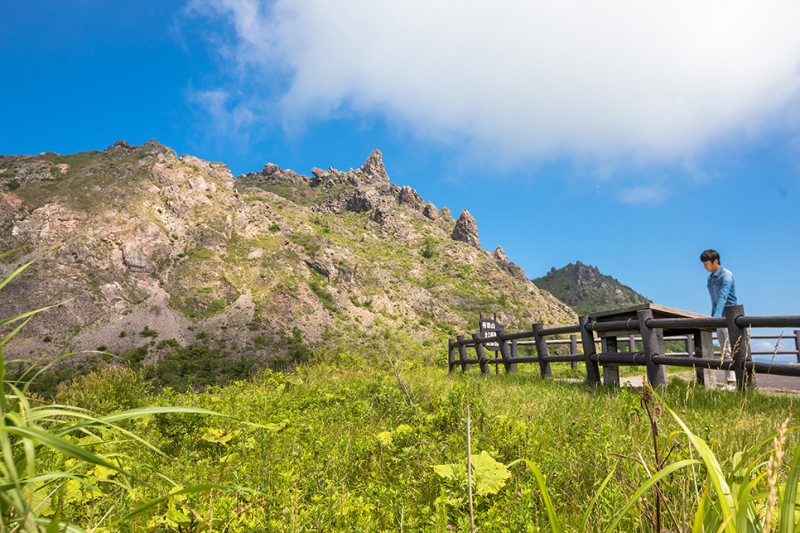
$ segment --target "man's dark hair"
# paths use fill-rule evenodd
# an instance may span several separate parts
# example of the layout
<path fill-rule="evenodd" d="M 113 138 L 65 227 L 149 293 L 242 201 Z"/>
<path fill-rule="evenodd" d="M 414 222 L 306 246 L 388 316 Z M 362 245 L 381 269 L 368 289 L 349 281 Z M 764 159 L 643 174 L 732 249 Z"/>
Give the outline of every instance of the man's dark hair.
<path fill-rule="evenodd" d="M 715 261 L 720 261 L 720 255 L 717 251 L 712 249 L 709 249 L 702 252 L 700 256 L 701 262 L 709 261 L 713 263 Z"/>

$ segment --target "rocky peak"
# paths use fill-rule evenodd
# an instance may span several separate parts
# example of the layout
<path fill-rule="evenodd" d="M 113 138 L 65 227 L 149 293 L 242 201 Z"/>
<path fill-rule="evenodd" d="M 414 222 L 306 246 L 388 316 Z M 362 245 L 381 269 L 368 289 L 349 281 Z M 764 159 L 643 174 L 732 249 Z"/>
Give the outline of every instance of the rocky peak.
<path fill-rule="evenodd" d="M 464 209 L 455 224 L 455 226 L 451 236 L 454 240 L 464 242 L 475 248 L 480 250 L 481 246 L 478 234 L 477 224 L 473 216 L 465 209 Z"/>
<path fill-rule="evenodd" d="M 278 165 L 271 163 L 267 163 L 259 173 L 247 173 L 243 178 L 268 185 L 287 184 L 296 186 L 308 182 L 307 178 L 289 169 L 284 170 Z"/>
<path fill-rule="evenodd" d="M 408 206 L 414 209 L 420 209 L 423 202 L 422 199 L 415 189 L 408 186 L 403 186 L 398 189 L 397 194 L 397 199 L 399 204 Z"/>
<path fill-rule="evenodd" d="M 502 247 L 498 246 L 492 254 L 496 262 L 501 265 L 506 265 L 510 262 Z"/>
<path fill-rule="evenodd" d="M 509 261 L 508 257 L 502 248 L 503 247 L 498 246 L 492 255 L 496 263 L 504 270 L 520 281 L 527 281 L 528 279 L 523 269 L 514 263 Z"/>
<path fill-rule="evenodd" d="M 437 220 L 439 213 L 434 204 L 428 201 L 423 208 L 423 215 L 427 218 L 431 220 Z"/>
<path fill-rule="evenodd" d="M 381 187 L 388 188 L 390 184 L 389 176 L 386 172 L 382 159 L 382 152 L 376 148 L 369 156 L 360 170 L 361 175 L 361 181 L 365 184 L 373 184 Z"/>
<path fill-rule="evenodd" d="M 616 309 L 647 302 L 647 298 L 610 276 L 602 274 L 596 266 L 586 265 L 579 260 L 559 269 L 552 268 L 546 276 L 533 280 L 537 286 L 548 291 L 567 304 L 580 314 Z"/>
<path fill-rule="evenodd" d="M 112 154 L 126 154 L 134 152 L 138 148 L 131 145 L 126 141 L 122 140 L 117 141 L 111 146 L 106 149 L 106 152 Z"/>

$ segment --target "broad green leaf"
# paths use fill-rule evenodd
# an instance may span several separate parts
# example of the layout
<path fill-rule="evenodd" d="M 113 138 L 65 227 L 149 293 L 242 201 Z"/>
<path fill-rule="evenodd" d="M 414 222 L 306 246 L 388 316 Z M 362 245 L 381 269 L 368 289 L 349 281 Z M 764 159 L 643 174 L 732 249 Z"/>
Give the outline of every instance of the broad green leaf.
<path fill-rule="evenodd" d="M 473 470 L 473 475 L 475 494 L 482 496 L 498 493 L 512 475 L 507 467 L 490 456 L 485 450 L 478 454 L 471 454 L 470 459 Z M 462 463 L 452 463 L 454 464 L 433 465 L 434 472 L 442 478 L 466 484 L 466 465 Z"/>
<path fill-rule="evenodd" d="M 208 427 L 203 430 L 202 440 L 211 443 L 215 443 L 223 445 L 227 445 L 234 437 L 234 434 L 224 429 L 220 429 Z"/>
<path fill-rule="evenodd" d="M 489 455 L 487 451 L 482 451 L 480 454 L 471 456 L 471 463 L 473 468 L 475 481 L 475 490 L 477 495 L 482 496 L 490 494 L 497 494 L 502 488 L 511 476 L 511 474 L 506 465 L 497 461 Z"/>

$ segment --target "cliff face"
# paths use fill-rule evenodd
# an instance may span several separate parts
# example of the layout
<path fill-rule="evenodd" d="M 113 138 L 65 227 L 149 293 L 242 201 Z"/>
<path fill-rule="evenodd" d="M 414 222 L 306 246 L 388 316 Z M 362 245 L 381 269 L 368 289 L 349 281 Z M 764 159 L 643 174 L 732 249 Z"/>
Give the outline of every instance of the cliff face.
<path fill-rule="evenodd" d="M 5 350 L 25 357 L 54 356 L 70 351 L 103 348 L 115 353 L 141 348 L 150 360 L 157 360 L 164 346 L 185 346 L 212 338 L 233 357 L 242 353 L 262 359 L 285 358 L 300 343 L 309 349 L 360 350 L 394 339 L 421 352 L 442 353 L 446 337 L 476 330 L 479 312 L 494 313 L 509 326 L 529 327 L 530 323 L 558 324 L 575 322 L 572 310 L 528 280 L 503 254 L 483 252 L 477 239 L 477 224 L 467 212 L 458 228 L 447 208 L 438 209 L 412 189 L 390 183 L 379 150 L 370 155 L 362 168 L 346 171 L 313 169 L 310 177 L 268 163 L 261 172 L 234 178 L 225 165 L 175 153 L 154 141 L 135 147 L 121 141 L 105 150 L 66 155 L 0 156 L 0 251 L 17 250 L 0 258 L 0 277 L 34 258 L 35 263 L 0 294 L 0 318 L 54 303 L 63 304 L 36 317 Z"/>
<path fill-rule="evenodd" d="M 602 311 L 622 308 L 651 301 L 624 285 L 612 277 L 600 273 L 597 267 L 586 265 L 578 261 L 558 269 L 552 268 L 546 276 L 538 278 L 532 281 L 540 288 L 552 294 L 568 305 L 579 315 Z"/>

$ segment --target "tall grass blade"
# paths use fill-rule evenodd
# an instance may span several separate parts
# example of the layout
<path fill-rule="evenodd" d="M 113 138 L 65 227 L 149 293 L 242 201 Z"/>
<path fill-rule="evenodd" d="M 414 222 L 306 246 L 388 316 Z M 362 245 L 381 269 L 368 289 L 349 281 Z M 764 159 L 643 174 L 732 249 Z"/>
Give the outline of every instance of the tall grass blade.
<path fill-rule="evenodd" d="M 525 463 L 533 473 L 542 494 L 542 497 L 547 511 L 552 533 L 561 533 L 562 529 L 556 511 L 549 494 L 545 480 L 541 472 L 538 468 L 532 461 L 525 459 L 519 459 L 508 464 L 507 466 L 509 467 L 521 461 Z"/>
<path fill-rule="evenodd" d="M 88 463 L 98 465 L 126 474 L 120 467 L 88 451 L 44 430 L 33 427 L 25 427 L 3 426 L 1 430 L 21 437 L 26 438 L 72 457 Z"/>
<path fill-rule="evenodd" d="M 604 530 L 608 532 L 616 531 L 619 523 L 626 515 L 630 508 L 634 506 L 641 496 L 662 479 L 676 471 L 688 466 L 695 464 L 699 464 L 699 460 L 690 459 L 686 459 L 671 464 L 656 473 L 640 486 L 629 499 L 618 513 L 613 522 Z"/>
<path fill-rule="evenodd" d="M 758 519 L 755 508 L 752 501 L 759 499 L 767 494 L 750 496 L 754 488 L 762 481 L 766 474 L 762 472 L 747 483 L 742 484 L 738 493 L 737 501 L 736 520 L 736 531 L 748 531 L 753 530 L 756 526 Z M 752 469 L 748 474 L 752 474 Z"/>
<path fill-rule="evenodd" d="M 594 506 L 612 477 L 616 472 L 618 462 L 617 462 L 603 481 L 598 489 L 594 494 L 584 514 L 581 524 L 580 531 L 587 531 L 588 521 Z"/>
<path fill-rule="evenodd" d="M 224 485 L 216 484 L 201 484 L 188 487 L 148 501 L 138 506 L 120 520 L 125 522 L 142 515 L 150 509 L 158 505 L 167 501 L 171 498 L 182 495 L 208 491 L 214 489 L 222 489 L 231 488 Z"/>
<path fill-rule="evenodd" d="M 795 449 L 790 469 L 781 500 L 780 509 L 778 533 L 795 533 L 797 524 L 796 521 L 797 489 L 800 482 L 800 444 Z"/>
<path fill-rule="evenodd" d="M 682 427 L 690 442 L 701 456 L 707 470 L 707 474 L 714 488 L 717 495 L 721 513 L 721 518 L 725 525 L 725 530 L 731 533 L 735 533 L 734 510 L 734 500 L 729 486 L 727 482 L 717 459 L 705 441 L 694 434 L 677 414 L 670 407 L 665 407 L 680 426 Z"/>
<path fill-rule="evenodd" d="M 34 260 L 24 264 L 18 268 L 4 279 L 0 280 L 0 291 L 11 281 L 15 278 L 26 269 L 36 261 Z M 0 257 L 6 255 L 4 252 Z"/>
<path fill-rule="evenodd" d="M 702 533 L 709 531 L 716 530 L 712 521 L 713 516 L 709 499 L 710 483 L 707 481 L 704 485 L 703 493 L 698 503 L 698 507 L 695 514 L 692 527 L 692 533 Z"/>
<path fill-rule="evenodd" d="M 0 347 L 4 346 L 8 341 L 12 338 L 30 321 L 31 317 L 30 317 L 17 326 L 3 337 L 0 341 Z"/>

